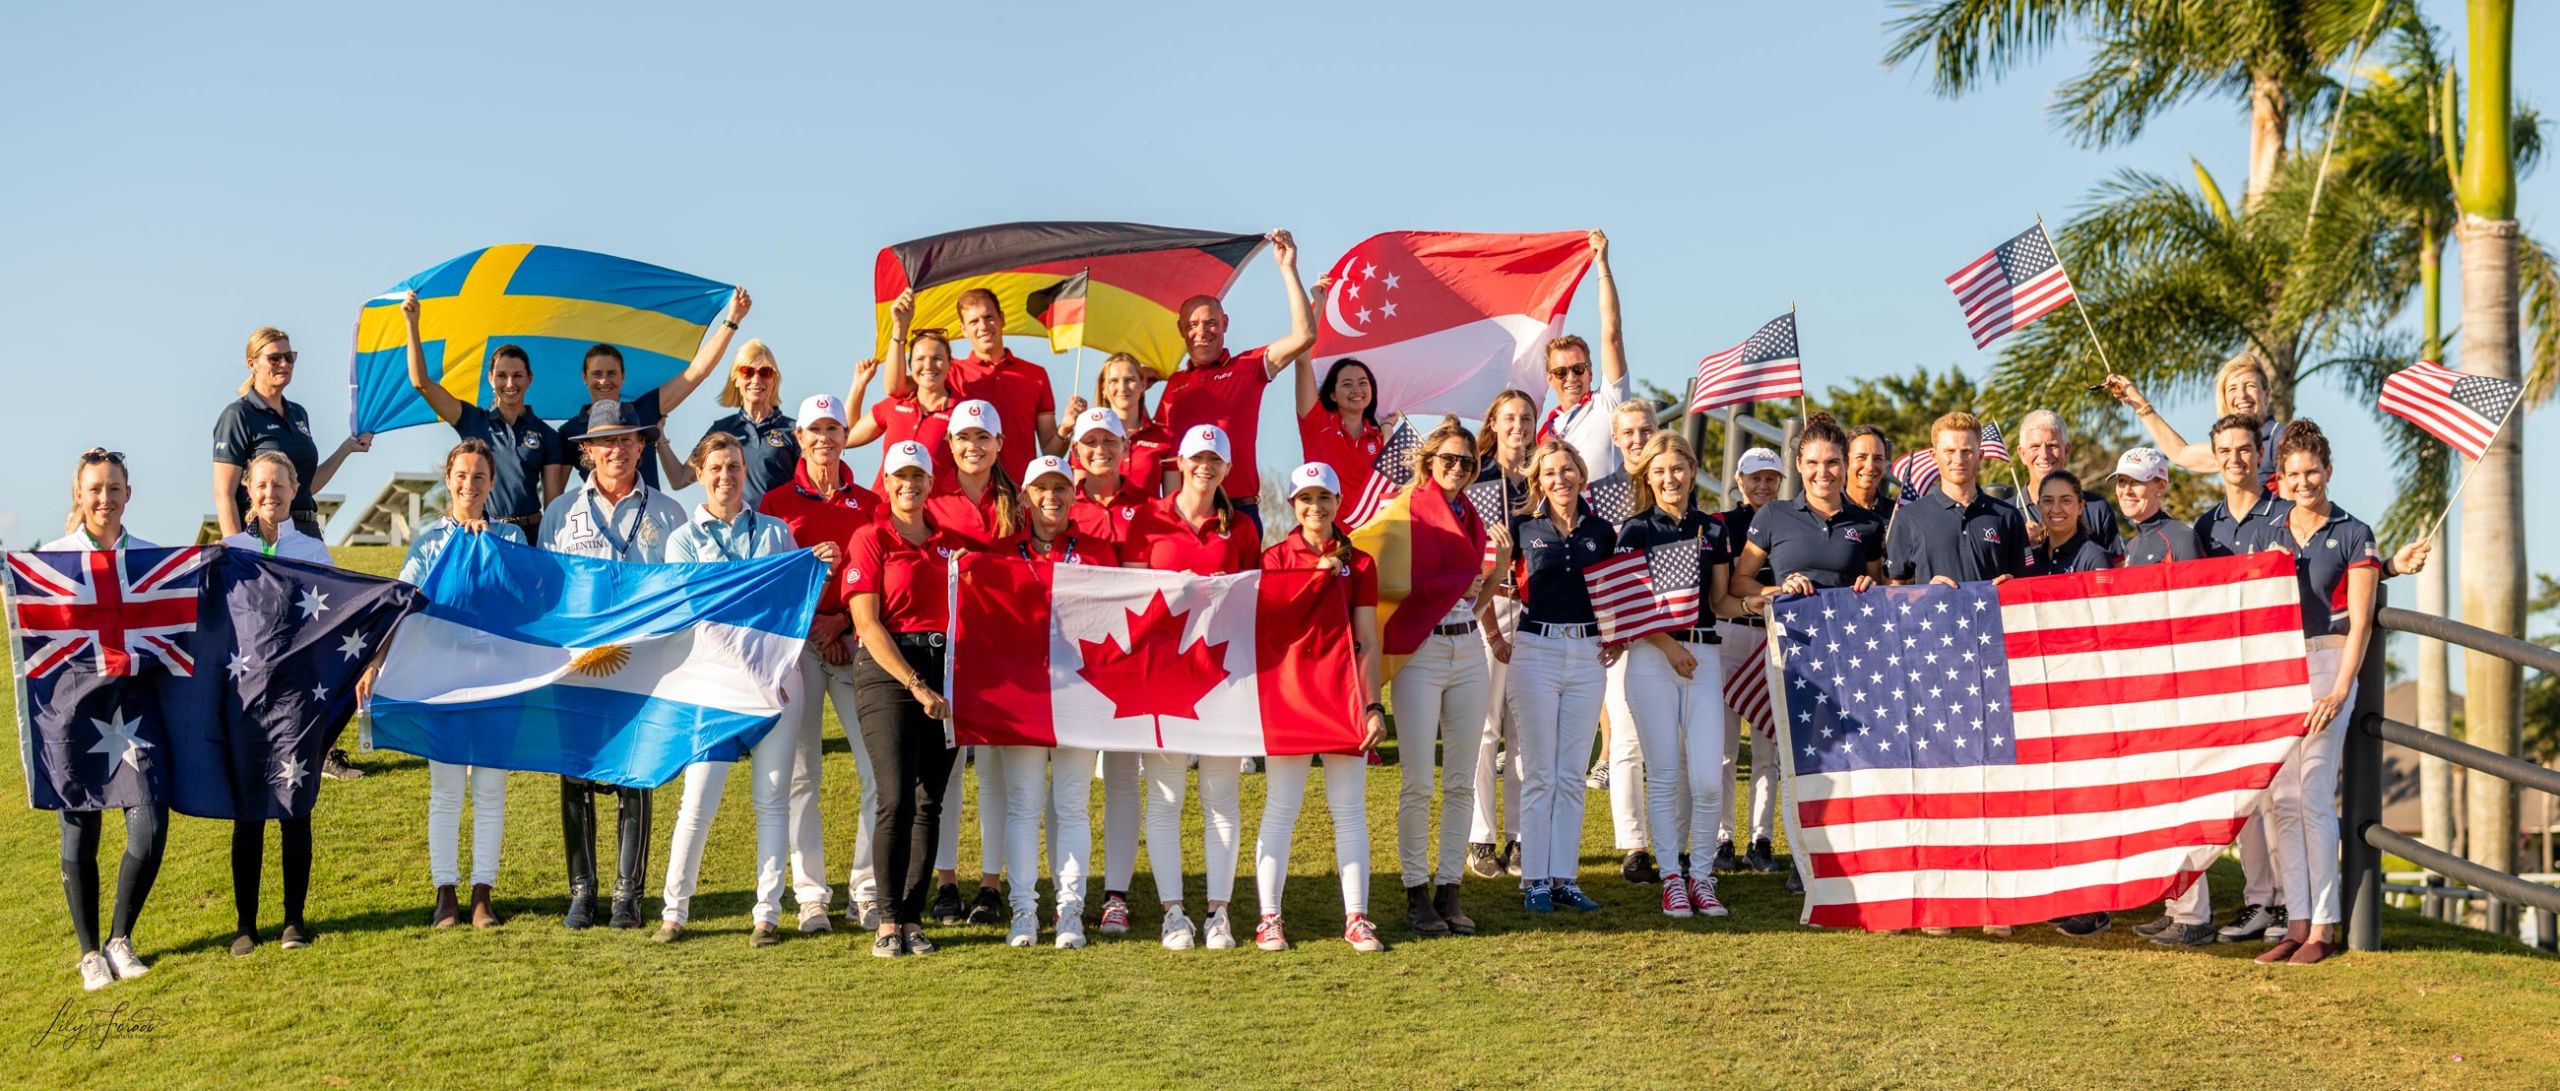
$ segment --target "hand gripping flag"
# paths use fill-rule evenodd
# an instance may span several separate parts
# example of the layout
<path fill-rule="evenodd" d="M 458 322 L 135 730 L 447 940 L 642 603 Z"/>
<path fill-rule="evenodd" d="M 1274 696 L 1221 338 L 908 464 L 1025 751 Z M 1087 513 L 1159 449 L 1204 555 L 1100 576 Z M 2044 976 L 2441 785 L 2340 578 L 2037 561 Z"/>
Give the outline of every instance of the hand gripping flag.
<path fill-rule="evenodd" d="M 1387 502 L 1380 513 L 1349 534 L 1352 543 L 1375 559 L 1379 578 L 1382 679 L 1390 679 L 1475 584 L 1491 561 L 1484 519 L 1471 487 L 1465 494 L 1466 507 L 1459 510 L 1428 476 Z M 1494 481 L 1491 494 L 1499 498 L 1503 483 Z"/>
<path fill-rule="evenodd" d="M 9 553 L 5 581 L 15 680 L 15 709 L 31 807 L 49 810 L 88 811 L 145 805 L 166 800 L 169 721 L 160 707 L 163 674 L 188 674 L 195 662 L 187 646 L 198 623 L 200 582 L 208 550 L 155 548 L 112 551 Z"/>
<path fill-rule="evenodd" d="M 2377 406 L 2407 420 L 2474 460 L 2482 459 L 2518 401 L 2521 387 L 2512 381 L 2446 369 L 2434 361 L 2421 361 L 2386 378 Z"/>
<path fill-rule="evenodd" d="M 955 738 L 962 745 L 1066 746 L 1113 751 L 1167 751 L 1219 757 L 1356 752 L 1362 739 L 1360 683 L 1341 576 L 1328 570 L 1267 570 L 1211 577 L 1146 570 L 1058 565 L 1042 576 L 1019 558 L 967 553 L 953 566 L 949 680 Z"/>
<path fill-rule="evenodd" d="M 538 416 L 557 420 L 578 411 L 591 400 L 579 373 L 585 351 L 595 343 L 611 344 L 623 351 L 628 391 L 652 389 L 683 370 L 698 351 L 710 324 L 725 310 L 733 286 L 625 258 L 554 246 L 517 243 L 485 247 L 429 268 L 367 301 L 359 313 L 351 372 L 355 432 L 378 432 L 436 422 L 433 411 L 408 383 L 403 293 L 413 289 L 420 295 L 421 340 L 428 376 L 465 404 L 495 405 L 486 374 L 494 350 L 510 343 L 525 350 L 535 369 L 525 402 Z"/>
<path fill-rule="evenodd" d="M 1628 549 L 1585 569 L 1584 576 L 1603 643 L 1620 644 L 1656 633 L 1692 628 L 1698 625 L 1702 579 L 1700 542 L 1694 538 L 1665 542 L 1647 549 Z"/>
<path fill-rule="evenodd" d="M 371 707 L 375 744 L 445 762 L 554 773 L 629 787 L 656 787 L 696 760 L 738 760 L 784 712 L 786 681 L 795 673 L 826 569 L 809 550 L 734 562 L 649 565 L 565 556 L 477 535 L 457 535 L 422 581 L 427 608 L 399 630 L 377 682 Z"/>
<path fill-rule="evenodd" d="M 1008 336 L 1050 336 L 1053 350 L 1078 346 L 1133 354 L 1162 375 L 1170 375 L 1184 355 L 1175 309 L 1192 296 L 1223 297 L 1251 256 L 1266 243 L 1264 236 L 1109 222 L 1019 222 L 949 232 L 883 247 L 875 262 L 876 355 L 890 355 L 891 305 L 909 287 L 916 291 L 914 326 L 958 329 L 958 298 L 973 287 L 991 290 L 1004 306 Z M 1076 327 L 1072 342 L 1062 333 L 1065 326 Z"/>
<path fill-rule="evenodd" d="M 2181 893 L 2222 852 L 2305 732 L 2308 676 L 2292 558 L 2263 554 L 1988 583 L 1826 591 L 1773 607 L 1774 684 L 1787 781 L 1787 833 L 1807 889 L 1803 920 L 1820 926 L 1877 929 L 2025 924 L 2077 913 L 2119 910 Z"/>
<path fill-rule="evenodd" d="M 215 552 L 204 576 L 198 627 L 189 644 L 199 668 L 190 676 L 168 678 L 169 806 L 182 813 L 203 818 L 289 818 L 309 815 L 320 791 L 320 768 L 354 711 L 356 681 L 373 662 L 391 628 L 419 604 L 415 589 L 404 583 L 318 564 L 263 556 L 254 551 L 227 547 Z"/>
<path fill-rule="evenodd" d="M 1593 259 L 1586 232 L 1562 232 L 1530 235 L 1441 232 L 1391 232 L 1370 237 L 1345 254 L 1330 270 L 1331 284 L 1321 303 L 1313 365 L 1320 372 L 1342 357 L 1355 356 L 1367 363 L 1378 384 L 1376 403 L 1380 412 L 1478 414 L 1503 389 L 1545 390 L 1544 344 L 1559 334 L 1575 288 Z"/>

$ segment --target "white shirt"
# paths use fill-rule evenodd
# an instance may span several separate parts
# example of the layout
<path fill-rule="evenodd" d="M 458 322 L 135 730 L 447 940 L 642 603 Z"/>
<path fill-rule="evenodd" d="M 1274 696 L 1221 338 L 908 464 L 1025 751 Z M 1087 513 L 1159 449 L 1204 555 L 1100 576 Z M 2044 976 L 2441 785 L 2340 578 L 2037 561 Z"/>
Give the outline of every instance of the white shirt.
<path fill-rule="evenodd" d="M 84 527 L 80 528 L 61 538 L 44 543 L 37 547 L 37 551 L 54 552 L 88 552 L 100 549 L 126 549 L 157 548 L 154 544 L 131 535 L 128 529 L 116 543 L 101 547 L 92 542 Z"/>
<path fill-rule="evenodd" d="M 546 506 L 540 523 L 539 542 L 542 548 L 571 555 L 644 563 L 663 563 L 672 533 L 686 521 L 683 506 L 663 492 L 639 482 L 621 501 L 608 506 L 590 478 L 577 484 Z"/>
<path fill-rule="evenodd" d="M 255 531 L 247 530 L 222 538 L 221 545 L 254 551 L 272 556 L 333 566 L 334 560 L 325 544 L 319 539 L 302 533 L 288 520 L 277 528 L 278 538 L 271 548 Z"/>
<path fill-rule="evenodd" d="M 1596 480 L 1622 469 L 1622 457 L 1611 436 L 1617 408 L 1629 395 L 1630 378 L 1623 375 L 1613 381 L 1596 381 L 1588 398 L 1579 407 L 1564 407 L 1555 413 L 1551 427 L 1553 435 L 1564 440 L 1575 448 L 1586 464 L 1586 481 Z"/>

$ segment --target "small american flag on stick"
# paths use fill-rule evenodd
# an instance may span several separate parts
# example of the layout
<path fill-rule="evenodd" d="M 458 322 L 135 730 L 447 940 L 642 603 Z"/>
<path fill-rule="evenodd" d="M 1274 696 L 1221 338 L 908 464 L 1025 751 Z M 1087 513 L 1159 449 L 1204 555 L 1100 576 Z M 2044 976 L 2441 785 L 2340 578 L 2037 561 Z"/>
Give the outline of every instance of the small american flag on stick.
<path fill-rule="evenodd" d="M 1421 442 L 1407 419 L 1400 415 L 1387 440 L 1373 462 L 1373 471 L 1361 493 L 1339 520 L 1346 529 L 1355 529 L 1371 520 L 1386 503 L 1411 484 L 1413 476 L 1413 455 Z"/>
<path fill-rule="evenodd" d="M 2075 293 L 2045 230 L 2039 223 L 1971 262 L 1946 278 L 1965 316 L 1968 331 L 1981 348 L 2071 301 Z"/>
<path fill-rule="evenodd" d="M 1743 342 L 1731 348 L 1709 355 L 1700 363 L 1688 412 L 1701 413 L 1728 406 L 1804 395 L 1795 316 L 1792 312 L 1771 320 Z"/>
<path fill-rule="evenodd" d="M 2448 369 L 2435 362 L 2423 360 L 2386 378 L 2378 403 L 2379 407 L 2407 420 L 2474 460 L 2482 459 L 2521 394 L 2519 385 L 2502 379 Z"/>
<path fill-rule="evenodd" d="M 1584 575 L 1603 642 L 1621 643 L 1656 633 L 1697 627 L 1701 589 L 1701 549 L 1698 539 L 1687 538 L 1642 549 L 1627 550 L 1585 569 Z"/>
<path fill-rule="evenodd" d="M 1982 457 L 1987 460 L 2010 461 L 2011 456 L 2003 435 L 1997 424 L 1987 420 L 1982 422 L 1980 449 Z"/>

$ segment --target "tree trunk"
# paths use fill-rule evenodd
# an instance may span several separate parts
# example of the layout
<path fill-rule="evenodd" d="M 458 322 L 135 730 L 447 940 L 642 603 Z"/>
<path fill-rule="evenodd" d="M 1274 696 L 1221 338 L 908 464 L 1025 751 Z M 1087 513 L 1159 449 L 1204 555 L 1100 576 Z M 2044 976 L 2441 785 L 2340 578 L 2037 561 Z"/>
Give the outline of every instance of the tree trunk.
<path fill-rule="evenodd" d="M 2506 428 L 2475 469 L 2461 502 L 2462 620 L 2492 632 L 2523 636 L 2525 568 L 2520 431 Z M 2513 219 L 2492 220 L 2466 213 L 2457 228 L 2463 281 L 2462 371 L 2517 381 L 2519 376 L 2516 252 L 2518 225 Z M 2522 667 L 2495 656 L 2466 654 L 2465 741 L 2499 754 L 2517 753 Z M 2468 796 L 2470 859 L 2498 871 L 2515 872 L 2516 791 L 2512 783 L 2477 777 Z"/>
<path fill-rule="evenodd" d="M 2254 210 L 2264 194 L 2275 182 L 2277 171 L 2285 155 L 2291 103 L 2281 78 L 2272 71 L 2252 72 L 2250 139 L 2248 174 L 2244 189 L 2244 209 Z"/>

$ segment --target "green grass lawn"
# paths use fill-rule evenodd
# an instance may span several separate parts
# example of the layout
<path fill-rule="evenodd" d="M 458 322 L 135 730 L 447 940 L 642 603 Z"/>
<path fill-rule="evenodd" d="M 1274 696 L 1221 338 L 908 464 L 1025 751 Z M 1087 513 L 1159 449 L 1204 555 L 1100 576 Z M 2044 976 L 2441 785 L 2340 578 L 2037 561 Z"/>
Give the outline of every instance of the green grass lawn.
<path fill-rule="evenodd" d="M 135 938 L 153 973 L 93 995 L 80 993 L 59 885 L 54 816 L 17 809 L 0 822 L 0 982 L 0 1087 L 561 1085 L 566 1086 L 1054 1085 L 1591 1086 L 1896 1086 L 1950 1084 L 2053 1087 L 2555 1087 L 2560 1075 L 2560 963 L 2493 938 L 2396 913 L 2386 920 L 2386 950 L 2307 969 L 2254 966 L 2255 947 L 2162 951 L 2121 929 L 2081 942 L 2035 927 L 2008 941 L 1828 932 L 1802 928 L 1776 874 L 1727 879 L 1730 920 L 1670 921 L 1616 874 L 1603 795 L 1592 794 L 1584 863 L 1603 913 L 1529 916 L 1507 883 L 1467 882 L 1480 937 L 1413 941 L 1402 932 L 1391 807 L 1399 769 L 1393 754 L 1370 777 L 1373 906 L 1394 949 L 1362 956 L 1340 944 L 1327 812 L 1311 797 L 1299 827 L 1287 904 L 1300 949 L 1284 954 L 1160 950 L 1148 908 L 1132 935 L 1077 951 L 1007 949 L 1000 928 L 936 929 L 937 955 L 877 961 L 848 933 L 747 947 L 753 840 L 742 763 L 714 828 L 688 939 L 659 947 L 635 931 L 566 932 L 554 777 L 514 776 L 497 931 L 429 931 L 424 762 L 394 753 L 358 756 L 373 776 L 324 787 L 310 913 L 317 944 L 291 953 L 273 944 L 279 879 L 269 864 L 265 944 L 249 959 L 232 959 L 226 823 L 174 817 L 165 869 Z M 831 726 L 826 804 L 839 879 L 853 831 L 853 763 Z M 98 1042 L 38 1038 L 68 1003 L 71 1011 L 120 1005 L 143 1032 Z M 662 794 L 652 864 L 662 868 L 677 792 Z M 386 572 L 394 559 L 381 549 L 343 551 L 354 566 Z M 964 877 L 976 861 L 974 806 L 962 812 Z M 111 890 L 121 822 L 110 818 L 102 867 Z M 1259 817 L 1260 777 L 1246 778 L 1247 837 Z M 1239 900 L 1253 899 L 1249 839 Z M 1142 865 L 1135 900 L 1152 904 Z M 4 790 L 24 797 L 14 766 Z"/>

